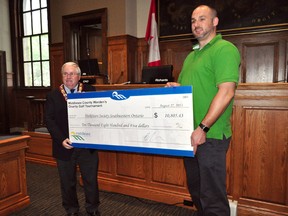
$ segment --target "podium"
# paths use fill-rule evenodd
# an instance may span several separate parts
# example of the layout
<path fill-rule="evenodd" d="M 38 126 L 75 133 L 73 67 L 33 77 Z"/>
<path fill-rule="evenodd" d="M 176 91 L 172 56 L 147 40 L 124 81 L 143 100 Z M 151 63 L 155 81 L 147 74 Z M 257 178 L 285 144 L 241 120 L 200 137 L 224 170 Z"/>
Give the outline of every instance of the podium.
<path fill-rule="evenodd" d="M 9 215 L 14 212 L 18 211 L 26 207 L 30 204 L 30 197 L 28 196 L 27 187 L 25 157 L 25 152 L 28 147 L 28 140 L 31 138 L 28 136 L 0 136 L 0 159 L 1 163 L 0 170 L 1 181 L 0 188 L 0 215 Z"/>

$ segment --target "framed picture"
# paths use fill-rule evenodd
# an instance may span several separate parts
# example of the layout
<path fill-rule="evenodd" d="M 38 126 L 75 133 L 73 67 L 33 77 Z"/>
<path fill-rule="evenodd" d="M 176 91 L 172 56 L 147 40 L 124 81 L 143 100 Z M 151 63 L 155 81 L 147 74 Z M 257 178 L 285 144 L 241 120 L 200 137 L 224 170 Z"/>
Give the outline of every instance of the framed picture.
<path fill-rule="evenodd" d="M 219 19 L 220 20 L 218 25 L 217 30 L 224 35 L 233 34 L 238 34 L 268 31 L 278 31 L 282 29 L 288 29 L 288 7 L 287 0 L 158 0 L 158 18 L 159 36 L 160 40 L 176 38 L 192 38 L 191 27 L 191 13 L 196 7 L 203 4 L 212 6 L 217 10 Z"/>

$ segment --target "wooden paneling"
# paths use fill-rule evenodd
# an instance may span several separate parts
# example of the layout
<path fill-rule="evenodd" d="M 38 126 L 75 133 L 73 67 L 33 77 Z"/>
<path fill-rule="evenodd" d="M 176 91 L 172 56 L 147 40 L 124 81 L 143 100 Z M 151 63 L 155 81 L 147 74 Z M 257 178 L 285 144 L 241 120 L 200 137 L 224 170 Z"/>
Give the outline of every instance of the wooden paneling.
<path fill-rule="evenodd" d="M 232 167 L 230 179 L 232 185 L 229 191 L 229 195 L 236 200 L 238 200 L 238 215 L 288 215 L 288 186 L 287 182 L 288 176 L 288 96 L 288 84 L 264 84 L 260 85 L 240 85 L 237 91 L 234 105 L 233 116 L 233 129 L 234 133 L 232 143 L 233 147 L 232 152 L 233 161 L 230 162 Z"/>
<path fill-rule="evenodd" d="M 164 65 L 169 65 L 169 64 L 173 65 L 173 77 L 176 82 L 181 71 L 184 60 L 187 56 L 192 50 L 193 43 L 189 40 L 185 40 L 187 41 L 164 42 L 160 42 L 161 62 Z"/>
<path fill-rule="evenodd" d="M 287 66 L 288 58 L 287 54 L 288 44 L 288 31 L 282 31 L 280 32 L 266 33 L 246 35 L 227 36 L 223 38 L 230 41 L 236 45 L 240 51 L 241 57 L 240 78 L 240 82 L 245 83 L 258 83 L 287 82 L 288 75 L 287 74 Z"/>
<path fill-rule="evenodd" d="M 288 84 L 240 84 L 237 89 L 232 118 L 234 135 L 227 156 L 227 189 L 229 198 L 238 201 L 238 215 L 288 215 L 288 186 L 287 182 L 288 176 L 288 154 Z M 185 198 L 189 198 L 186 187 L 186 177 L 182 159 L 176 157 L 150 156 L 134 155 L 118 152 L 114 152 L 108 159 L 116 166 L 109 178 L 117 179 L 117 182 L 112 181 L 114 186 L 107 187 L 106 183 L 99 174 L 101 186 L 109 190 L 135 196 L 171 203 L 176 200 L 180 202 Z M 122 88 L 139 88 L 139 85 L 109 86 L 99 85 L 96 89 L 103 90 Z M 132 188 L 138 186 L 134 193 L 131 193 Z M 109 163 L 104 158 L 102 158 L 102 163 Z M 144 193 L 143 190 L 148 190 L 149 194 Z M 167 198 L 162 199 L 165 193 Z"/>
<path fill-rule="evenodd" d="M 223 36 L 223 38 L 233 43 L 239 49 L 241 56 L 241 65 L 239 70 L 240 74 L 240 83 L 258 83 L 287 82 L 288 75 L 287 71 L 288 53 L 288 31 L 281 31 L 283 32 L 263 33 L 261 34 L 245 35 Z M 179 41 L 160 41 L 160 50 L 161 62 L 163 65 L 168 64 L 172 64 L 174 67 L 173 76 L 176 81 L 182 68 L 183 62 L 186 57 L 192 50 L 193 45 L 194 45 L 198 42 L 194 40 L 183 40 Z M 138 59 L 142 60 L 143 64 L 147 66 L 147 49 L 141 48 L 138 53 Z M 142 38 L 141 45 L 144 46 L 146 42 Z M 143 65 L 139 68 L 138 66 L 138 71 Z"/>
<path fill-rule="evenodd" d="M 287 190 L 286 181 L 286 175 L 282 175 L 283 173 L 287 173 L 287 151 L 285 153 L 287 141 L 288 108 L 284 109 L 270 108 L 254 107 L 248 108 L 244 107 L 245 124 L 244 125 L 244 149 L 246 149 L 246 153 L 244 156 L 243 167 L 244 165 L 242 197 L 246 198 L 277 203 L 281 204 L 285 204 L 286 200 L 286 194 L 282 192 Z M 273 189 L 268 185 L 275 185 Z M 255 172 L 256 169 L 259 172 Z"/>
<path fill-rule="evenodd" d="M 244 68 L 247 69 L 243 73 L 243 79 L 242 77 L 243 82 L 253 83 L 258 82 L 273 82 L 277 81 L 278 69 L 278 62 L 276 57 L 275 59 L 275 55 L 279 53 L 279 43 L 249 44 L 245 44 L 244 42 L 243 46 L 246 59 Z"/>
<path fill-rule="evenodd" d="M 56 88 L 60 86 L 60 84 L 62 84 L 61 68 L 64 62 L 64 57 L 63 44 L 61 43 L 57 44 L 50 45 L 50 68 L 51 82 L 52 80 L 51 86 L 52 88 Z"/>
<path fill-rule="evenodd" d="M 109 84 L 118 84 L 123 83 L 129 81 L 134 82 L 137 76 L 137 39 L 131 36 L 126 35 L 122 36 L 112 37 L 108 38 L 108 68 Z"/>
<path fill-rule="evenodd" d="M 233 135 L 227 158 L 227 189 L 229 199 L 238 201 L 237 211 L 239 216 L 247 215 L 288 215 L 288 137 L 288 84 L 281 84 L 241 84 L 237 87 L 232 117 Z M 156 155 L 106 151 L 99 151 L 99 183 L 100 189 L 158 201 L 166 203 L 182 203 L 184 199 L 190 199 L 187 189 L 185 172 L 182 158 Z M 27 132 L 31 137 L 26 158 L 31 161 L 51 164 L 51 139 L 49 135 Z M 163 87 L 163 85 L 95 85 L 98 91 L 105 90 L 126 89 L 156 87 Z"/>
<path fill-rule="evenodd" d="M 103 176 L 108 176 L 115 175 L 115 166 L 116 168 L 115 154 L 114 152 L 104 151 L 100 151 L 99 154 L 99 172 L 101 172 Z M 109 161 L 109 163 L 104 163 L 107 161 Z"/>
<path fill-rule="evenodd" d="M 234 43 L 239 50 L 241 55 L 240 76 L 239 83 L 287 82 L 288 72 L 288 31 L 265 33 L 260 34 L 244 35 L 224 36 L 224 38 Z M 122 36 L 117 36 L 108 38 L 108 83 L 123 83 L 128 81 L 135 82 L 141 82 L 142 69 L 144 65 L 147 65 L 148 53 L 148 45 L 144 38 L 138 39 L 127 35 Z M 175 41 L 160 41 L 160 49 L 161 61 L 163 65 L 172 64 L 174 68 L 173 75 L 176 82 L 179 75 L 185 58 L 192 49 L 192 46 L 197 42 L 194 40 L 177 40 Z M 61 82 L 61 67 L 64 62 L 64 57 L 63 44 L 52 44 L 50 47 L 50 53 L 51 65 L 50 63 L 52 88 L 57 88 Z M 10 117 L 10 126 L 22 126 L 26 118 L 20 111 Z M 10 97 L 11 102 L 10 107 L 22 107 L 23 103 L 19 104 L 18 99 L 22 100 L 22 95 L 26 94 L 21 91 L 12 92 L 16 94 Z M 33 95 L 38 98 L 38 91 L 33 91 Z"/>
<path fill-rule="evenodd" d="M 145 156 L 141 155 L 134 154 L 128 153 L 123 153 L 121 154 L 116 154 L 116 165 L 117 163 L 116 170 L 116 174 L 119 178 L 124 179 L 131 179 L 132 182 L 134 178 L 138 180 L 136 181 L 141 181 L 145 179 L 146 175 L 144 171 L 145 167 Z M 126 163 L 129 162 L 129 164 Z"/>
<path fill-rule="evenodd" d="M 52 140 L 50 134 L 35 132 L 34 132 L 25 131 L 21 133 L 26 136 L 30 136 L 31 138 L 29 141 L 28 145 L 29 147 L 26 152 L 26 160 L 29 161 L 39 163 L 41 164 L 56 165 L 56 161 L 55 160 L 52 156 Z"/>
<path fill-rule="evenodd" d="M 186 179 L 183 173 L 185 173 L 183 161 L 181 159 L 173 157 L 166 157 L 154 156 L 152 159 L 152 182 L 156 184 L 163 184 L 161 185 L 170 187 L 173 186 L 181 188 L 185 190 L 186 193 Z"/>
<path fill-rule="evenodd" d="M 147 66 L 148 56 L 148 49 L 147 42 L 143 39 L 138 39 L 138 55 L 137 59 L 138 61 L 137 66 L 137 70 L 138 72 L 136 76 L 135 74 L 135 82 L 141 82 L 142 76 L 142 70 L 143 66 Z"/>
<path fill-rule="evenodd" d="M 18 136 L 16 137 L 8 137 L 4 139 L 0 138 L 0 174 L 1 178 L 0 191 L 0 215 L 6 216 L 23 208 L 30 204 L 30 199 L 27 192 L 26 176 L 25 155 L 25 149 L 28 147 L 27 142 L 30 136 Z"/>
<path fill-rule="evenodd" d="M 239 49 L 241 56 L 241 64 L 239 70 L 241 83 L 268 83 L 287 82 L 288 42 L 288 31 L 284 31 L 282 32 L 266 33 L 251 35 L 224 36 L 223 38 L 233 43 Z M 109 37 L 108 46 L 108 72 L 110 79 L 110 83 L 115 83 L 117 84 L 129 81 L 134 82 L 141 82 L 142 67 L 147 65 L 148 53 L 148 43 L 143 39 L 138 39 L 138 43 L 136 45 L 134 42 L 129 44 L 129 37 L 125 36 Z M 183 63 L 186 57 L 192 50 L 193 45 L 197 43 L 195 40 L 183 40 L 181 41 L 160 41 L 160 53 L 162 65 L 172 64 L 174 68 L 173 73 L 174 79 L 176 82 L 181 71 Z M 135 55 L 135 51 L 134 46 L 138 46 L 137 51 L 137 58 L 129 58 Z M 136 68 L 130 65 L 133 59 L 135 64 L 137 64 Z"/>
<path fill-rule="evenodd" d="M 238 201 L 238 215 L 288 215 L 287 194 L 288 196 L 287 171 L 288 167 L 287 163 L 288 145 L 288 84 L 240 84 L 236 92 L 236 95 L 232 118 L 234 135 L 227 156 L 227 185 L 228 195 L 230 199 Z M 100 184 L 103 188 L 117 192 L 171 203 L 176 200 L 181 202 L 185 197 L 189 199 L 189 195 L 186 188 L 186 178 L 182 159 L 176 157 L 150 156 L 134 155 L 118 152 L 114 152 L 116 153 L 109 155 L 116 158 L 108 161 L 116 162 L 115 172 L 109 177 L 117 180 L 117 182 L 113 182 L 114 187 L 108 187 L 99 174 Z M 97 86 L 98 90 L 104 90 L 122 88 L 131 88 L 140 86 Z M 138 190 L 131 194 L 132 188 L 137 186 Z M 146 194 L 141 190 L 146 190 L 150 191 L 150 195 Z M 157 188 L 157 192 L 158 196 L 155 196 L 156 191 L 151 188 Z M 164 190 L 168 195 L 164 200 Z M 109 163 L 107 161 L 101 163 Z M 180 197 L 174 195 L 180 195 Z"/>
<path fill-rule="evenodd" d="M 110 84 L 119 84 L 128 81 L 127 59 L 127 52 L 126 45 L 125 43 L 119 44 L 113 44 L 109 45 L 108 50 L 108 73 Z"/>
<path fill-rule="evenodd" d="M 172 204 L 173 203 L 182 203 L 184 198 L 190 200 L 186 185 L 186 179 L 182 157 L 172 157 L 153 155 L 118 152 L 100 151 L 99 154 L 100 157 L 99 162 L 99 184 L 101 189 L 154 200 Z M 122 89 L 144 88 L 151 87 L 162 87 L 165 85 L 133 85 L 96 85 L 96 89 L 99 91 L 103 90 Z"/>

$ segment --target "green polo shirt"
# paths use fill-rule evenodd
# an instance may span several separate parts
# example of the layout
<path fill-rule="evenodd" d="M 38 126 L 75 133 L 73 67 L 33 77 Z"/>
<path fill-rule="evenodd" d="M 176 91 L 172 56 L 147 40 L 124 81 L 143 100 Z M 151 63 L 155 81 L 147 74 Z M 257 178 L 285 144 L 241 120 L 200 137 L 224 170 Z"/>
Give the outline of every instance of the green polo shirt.
<path fill-rule="evenodd" d="M 203 120 L 210 106 L 210 104 L 218 91 L 217 85 L 226 82 L 235 82 L 237 85 L 239 78 L 240 55 L 238 49 L 231 43 L 223 39 L 220 34 L 215 37 L 200 50 L 198 45 L 193 47 L 194 51 L 191 52 L 184 61 L 182 70 L 177 81 L 183 86 L 191 85 L 193 89 L 193 100 L 194 122 L 194 128 L 198 127 L 199 123 Z M 207 134 L 207 138 L 222 139 L 224 134 L 227 138 L 232 135 L 230 118 L 232 113 L 233 100 L 231 102 L 225 111 L 213 125 Z"/>

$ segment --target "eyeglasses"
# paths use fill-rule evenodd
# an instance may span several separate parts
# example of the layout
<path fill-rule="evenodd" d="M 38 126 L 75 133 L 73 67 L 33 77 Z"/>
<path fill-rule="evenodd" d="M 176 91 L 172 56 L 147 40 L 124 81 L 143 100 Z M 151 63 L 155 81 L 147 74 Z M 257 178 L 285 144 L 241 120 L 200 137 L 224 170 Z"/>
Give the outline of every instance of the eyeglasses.
<path fill-rule="evenodd" d="M 79 75 L 78 73 L 71 73 L 63 72 L 62 75 L 65 76 L 69 76 L 73 77 Z"/>

